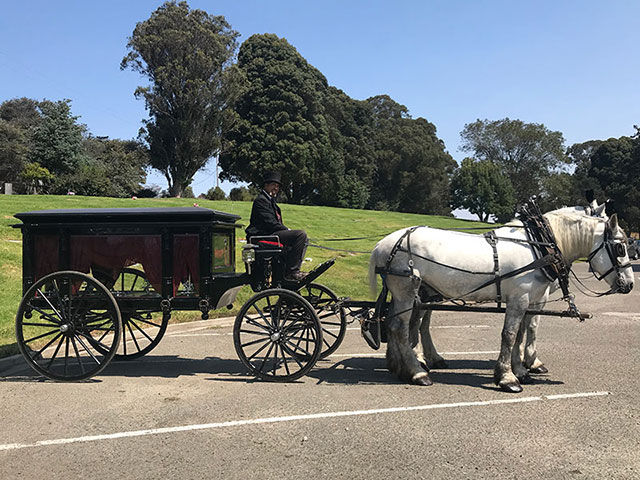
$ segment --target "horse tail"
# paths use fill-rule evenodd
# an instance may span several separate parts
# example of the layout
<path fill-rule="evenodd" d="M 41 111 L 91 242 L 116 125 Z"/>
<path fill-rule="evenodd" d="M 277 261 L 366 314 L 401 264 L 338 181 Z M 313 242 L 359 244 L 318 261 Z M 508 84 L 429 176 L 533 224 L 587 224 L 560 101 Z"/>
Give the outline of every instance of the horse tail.
<path fill-rule="evenodd" d="M 372 252 L 370 257 L 368 274 L 370 291 L 372 296 L 375 297 L 377 293 L 378 284 L 376 271 L 378 252 L 378 246 L 377 244 Z"/>

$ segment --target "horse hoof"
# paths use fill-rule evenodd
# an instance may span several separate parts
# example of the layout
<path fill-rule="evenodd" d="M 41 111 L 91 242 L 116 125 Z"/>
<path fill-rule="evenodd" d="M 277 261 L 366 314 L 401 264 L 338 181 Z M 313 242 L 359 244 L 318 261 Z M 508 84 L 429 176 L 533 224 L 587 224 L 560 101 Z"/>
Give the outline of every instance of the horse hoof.
<path fill-rule="evenodd" d="M 532 378 L 529 374 L 526 374 L 521 377 L 518 377 L 520 384 L 531 384 L 533 383 L 533 379 Z"/>
<path fill-rule="evenodd" d="M 508 383 L 500 384 L 500 388 L 504 391 L 510 393 L 519 393 L 523 391 L 523 389 L 519 383 L 515 382 L 510 382 Z"/>
<path fill-rule="evenodd" d="M 433 370 L 434 369 L 444 369 L 448 368 L 448 365 L 446 361 L 444 360 L 440 360 L 436 362 L 432 365 Z"/>
<path fill-rule="evenodd" d="M 412 383 L 415 385 L 422 386 L 431 386 L 433 383 L 427 374 L 423 375 L 417 374 L 421 376 L 416 376 L 412 379 Z"/>
<path fill-rule="evenodd" d="M 549 372 L 547 368 L 543 365 L 540 365 L 542 366 L 531 368 L 530 367 L 529 372 L 533 374 L 545 374 Z"/>

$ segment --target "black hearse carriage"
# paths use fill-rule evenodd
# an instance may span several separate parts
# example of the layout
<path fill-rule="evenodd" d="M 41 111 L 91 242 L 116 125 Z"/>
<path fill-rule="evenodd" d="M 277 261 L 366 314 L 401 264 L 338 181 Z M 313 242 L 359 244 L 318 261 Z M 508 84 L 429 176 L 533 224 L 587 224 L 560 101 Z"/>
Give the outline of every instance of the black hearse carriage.
<path fill-rule="evenodd" d="M 310 283 L 335 262 L 330 260 L 318 266 L 302 282 L 289 282 L 284 279 L 284 248 L 276 238 L 255 238 L 242 249 L 247 272 L 235 273 L 235 241 L 238 216 L 205 208 L 182 208 L 80 209 L 35 211 L 16 214 L 23 237 L 23 298 L 16 317 L 17 344 L 30 366 L 42 375 L 55 380 L 74 381 L 86 379 L 101 372 L 113 358 L 133 359 L 150 352 L 162 338 L 173 311 L 186 310 L 199 311 L 205 320 L 211 310 L 232 306 L 240 287 L 248 284 L 257 293 L 245 303 L 236 317 L 233 334 L 235 347 L 241 362 L 257 377 L 268 380 L 289 381 L 305 375 L 317 360 L 332 353 L 342 341 L 346 328 L 345 314 L 335 294 L 324 285 Z"/>

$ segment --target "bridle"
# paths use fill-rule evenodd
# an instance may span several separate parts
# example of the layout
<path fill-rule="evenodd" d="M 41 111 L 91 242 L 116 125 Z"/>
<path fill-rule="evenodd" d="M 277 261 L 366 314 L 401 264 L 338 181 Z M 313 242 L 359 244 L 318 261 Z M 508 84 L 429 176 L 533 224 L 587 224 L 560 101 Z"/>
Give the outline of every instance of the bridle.
<path fill-rule="evenodd" d="M 609 225 L 605 225 L 604 237 L 602 243 L 597 247 L 588 255 L 587 260 L 595 277 L 598 281 L 602 280 L 615 270 L 618 277 L 616 282 L 618 286 L 622 286 L 621 275 L 620 271 L 625 268 L 629 267 L 632 264 L 628 261 L 624 263 L 620 262 L 618 258 L 624 258 L 627 254 L 626 246 L 622 241 L 616 242 L 614 236 L 613 232 Z M 592 261 L 596 254 L 604 248 L 608 255 L 612 266 L 605 273 L 598 275 L 592 264 Z"/>

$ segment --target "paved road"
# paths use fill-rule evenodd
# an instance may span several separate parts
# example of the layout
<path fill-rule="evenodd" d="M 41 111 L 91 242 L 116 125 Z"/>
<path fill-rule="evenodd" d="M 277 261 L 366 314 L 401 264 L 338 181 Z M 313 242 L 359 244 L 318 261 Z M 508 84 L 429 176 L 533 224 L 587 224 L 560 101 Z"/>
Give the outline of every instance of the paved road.
<path fill-rule="evenodd" d="M 500 315 L 439 313 L 434 315 L 434 340 L 449 362 L 450 368 L 431 373 L 436 385 L 427 388 L 405 385 L 386 372 L 383 352 L 370 351 L 355 328 L 349 331 L 341 348 L 300 381 L 290 384 L 264 383 L 247 376 L 233 349 L 230 320 L 218 320 L 174 326 L 153 353 L 136 362 L 113 362 L 99 377 L 85 383 L 67 384 L 42 381 L 22 367 L 0 373 L 0 406 L 2 425 L 0 432 L 0 478 L 200 479 L 343 478 L 425 478 L 640 479 L 640 365 L 640 287 L 630 294 L 593 299 L 578 295 L 578 307 L 595 315 L 583 324 L 571 319 L 544 318 L 540 330 L 539 353 L 551 372 L 539 377 L 520 394 L 504 394 L 492 384 L 492 370 L 499 343 L 501 320 Z M 589 275 L 582 265 L 576 269 L 580 278 Z M 587 280 L 588 286 L 604 289 L 593 280 Z M 634 265 L 640 282 L 640 265 Z"/>

